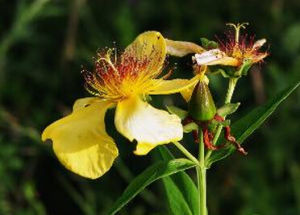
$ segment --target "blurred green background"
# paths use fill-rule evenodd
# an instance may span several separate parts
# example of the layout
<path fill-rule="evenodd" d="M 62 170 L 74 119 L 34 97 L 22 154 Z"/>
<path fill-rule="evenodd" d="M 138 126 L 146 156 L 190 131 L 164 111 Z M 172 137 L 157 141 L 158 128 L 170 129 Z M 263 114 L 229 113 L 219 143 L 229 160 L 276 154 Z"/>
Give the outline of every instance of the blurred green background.
<path fill-rule="evenodd" d="M 0 0 L 0 169 L 0 214 L 14 214 L 18 215 L 45 214 L 57 215 L 62 214 L 106 214 L 112 204 L 126 187 L 132 178 L 153 162 L 152 156 L 138 157 L 133 155 L 134 144 L 131 144 L 114 130 L 112 110 L 106 118 L 108 133 L 115 138 L 120 150 L 120 156 L 112 169 L 98 180 L 87 180 L 71 173 L 62 167 L 54 155 L 50 145 L 41 143 L 40 134 L 45 126 L 69 112 L 75 99 L 88 95 L 83 86 L 83 79 L 80 72 L 82 66 L 92 69 L 92 58 L 99 47 L 114 46 L 114 41 L 120 49 L 128 44 L 140 33 L 147 30 L 158 30 L 166 37 L 179 40 L 186 40 L 200 43 L 200 37 L 215 39 L 215 35 L 223 35 L 226 22 L 250 22 L 247 34 L 255 34 L 257 39 L 264 37 L 268 40 L 270 55 L 262 65 L 253 67 L 248 77 L 244 78 L 239 82 L 232 102 L 242 102 L 239 112 L 234 115 L 233 120 L 245 114 L 254 107 L 262 103 L 292 82 L 300 79 L 300 0 L 245 0 L 241 1 L 181 0 L 101 0 L 97 1 L 77 0 Z M 250 154 L 244 157 L 236 153 L 232 156 L 213 166 L 208 173 L 208 206 L 211 215 L 227 214 L 234 215 L 293 215 L 300 214 L 300 143 L 299 138 L 300 122 L 300 93 L 299 89 L 286 100 L 264 126 L 247 140 L 244 146 Z M 154 214 L 159 215 L 169 214 L 162 183 L 156 182 L 134 200 L 119 214 L 130 215 Z M 169 64 L 175 66 L 174 61 L 178 62 L 177 68 L 173 77 L 180 76 L 191 77 L 191 56 L 180 59 L 169 58 Z M 228 81 L 220 77 L 212 77 L 211 86 L 217 104 L 222 104 Z M 153 97 L 153 104 L 158 107 L 174 103 L 184 109 L 185 105 L 181 97 L 175 94 L 172 101 L 169 97 Z M 190 137 L 184 144 L 192 150 L 197 150 Z"/>

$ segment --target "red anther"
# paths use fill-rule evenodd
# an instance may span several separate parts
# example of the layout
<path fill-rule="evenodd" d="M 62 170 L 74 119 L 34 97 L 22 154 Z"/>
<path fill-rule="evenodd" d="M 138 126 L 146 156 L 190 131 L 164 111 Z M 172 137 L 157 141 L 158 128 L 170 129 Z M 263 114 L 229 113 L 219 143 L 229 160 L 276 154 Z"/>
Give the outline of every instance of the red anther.
<path fill-rule="evenodd" d="M 195 143 L 199 143 L 199 135 L 198 130 L 193 130 L 192 133 L 194 140 Z"/>
<path fill-rule="evenodd" d="M 225 119 L 221 116 L 216 114 L 214 117 L 214 121 L 215 120 L 219 122 L 223 122 Z"/>
<path fill-rule="evenodd" d="M 224 136 L 226 140 L 233 144 L 240 153 L 244 155 L 247 155 L 247 153 L 241 145 L 236 141 L 235 137 L 232 136 L 230 132 L 231 130 L 229 126 L 225 126 L 225 132 Z"/>
<path fill-rule="evenodd" d="M 216 146 L 212 144 L 210 136 L 211 135 L 207 128 L 203 128 L 203 140 L 206 147 L 207 148 L 211 150 L 216 150 L 219 148 L 217 147 Z"/>
<path fill-rule="evenodd" d="M 244 148 L 242 148 L 238 143 L 239 147 L 237 147 L 237 149 L 241 154 L 246 155 L 249 153 L 245 151 Z"/>

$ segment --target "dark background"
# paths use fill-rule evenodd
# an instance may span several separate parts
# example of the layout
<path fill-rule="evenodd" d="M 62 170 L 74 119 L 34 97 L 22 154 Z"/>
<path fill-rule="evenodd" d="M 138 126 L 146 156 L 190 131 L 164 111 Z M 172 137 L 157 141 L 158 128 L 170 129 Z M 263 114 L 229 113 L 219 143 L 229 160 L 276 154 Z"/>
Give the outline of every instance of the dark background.
<path fill-rule="evenodd" d="M 132 154 L 134 146 L 114 130 L 112 110 L 106 116 L 108 133 L 114 137 L 120 150 L 120 156 L 112 169 L 99 180 L 88 180 L 75 175 L 63 168 L 55 157 L 50 146 L 41 142 L 40 133 L 48 124 L 70 112 L 74 100 L 88 95 L 83 86 L 83 79 L 80 73 L 82 64 L 89 69 L 92 65 L 92 59 L 97 49 L 116 44 L 123 49 L 140 33 L 147 30 L 158 30 L 166 37 L 200 43 L 200 37 L 215 39 L 215 35 L 223 35 L 227 22 L 250 22 L 247 33 L 258 38 L 267 37 L 270 55 L 261 66 L 254 67 L 248 76 L 243 78 L 238 84 L 233 101 L 242 103 L 238 113 L 234 115 L 233 120 L 241 116 L 273 96 L 292 82 L 300 79 L 300 0 L 242 0 L 223 1 L 161 0 L 113 0 L 92 1 L 84 0 L 63 1 L 59 0 L 0 0 L 0 179 L 0 214 L 15 214 L 19 215 L 46 214 L 56 215 L 63 214 L 105 214 L 112 204 L 126 187 L 133 177 L 154 162 L 150 155 L 145 157 L 138 157 Z M 271 118 L 253 135 L 244 144 L 249 154 L 246 158 L 237 153 L 213 166 L 208 172 L 208 206 L 211 215 L 227 214 L 234 215 L 291 215 L 300 214 L 300 186 L 299 139 L 300 91 L 298 90 L 282 104 Z M 168 206 L 165 200 L 164 189 L 161 182 L 155 182 L 148 190 L 133 200 L 120 214 L 129 215 L 151 214 L 168 215 Z M 220 77 L 212 77 L 211 86 L 217 104 L 222 104 L 226 90 L 227 80 Z M 169 58 L 169 64 L 174 66 L 174 59 L 179 63 L 173 77 L 180 76 L 191 77 L 190 56 L 180 59 Z M 171 103 L 169 96 L 155 96 L 152 103 L 159 108 Z M 180 96 L 173 95 L 173 102 L 184 109 L 185 105 Z M 197 150 L 189 138 L 184 144 L 192 150 Z"/>

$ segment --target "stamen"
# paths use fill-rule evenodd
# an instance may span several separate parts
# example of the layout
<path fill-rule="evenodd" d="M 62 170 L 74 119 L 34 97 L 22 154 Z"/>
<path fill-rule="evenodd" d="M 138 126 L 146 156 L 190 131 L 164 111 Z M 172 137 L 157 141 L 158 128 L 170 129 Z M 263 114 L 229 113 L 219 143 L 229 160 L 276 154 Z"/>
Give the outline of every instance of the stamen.
<path fill-rule="evenodd" d="M 238 151 L 239 152 L 244 155 L 247 155 L 248 154 L 242 146 L 241 148 L 241 146 L 236 140 L 234 136 L 232 136 L 230 131 L 231 131 L 230 127 L 228 126 L 223 127 L 225 128 L 225 133 L 224 135 L 225 139 L 234 145 Z"/>

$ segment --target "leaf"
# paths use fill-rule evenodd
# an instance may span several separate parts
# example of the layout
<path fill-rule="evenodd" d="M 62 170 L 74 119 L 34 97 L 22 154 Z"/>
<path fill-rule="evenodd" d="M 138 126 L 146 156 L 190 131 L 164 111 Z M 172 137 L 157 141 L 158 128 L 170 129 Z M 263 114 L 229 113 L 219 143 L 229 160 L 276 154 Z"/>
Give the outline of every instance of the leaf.
<path fill-rule="evenodd" d="M 232 125 L 232 133 L 240 144 L 249 136 L 259 127 L 260 127 L 265 120 L 272 114 L 279 105 L 282 102 L 299 86 L 300 82 L 297 82 L 286 89 L 282 91 L 276 96 L 265 104 L 252 110 L 249 114 L 242 118 Z M 209 167 L 213 163 L 217 161 L 225 158 L 235 151 L 235 149 L 233 146 L 229 146 L 229 147 L 213 152 L 210 157 L 206 161 L 206 166 Z M 218 140 L 218 145 L 225 141 L 223 137 Z"/>
<path fill-rule="evenodd" d="M 226 104 L 217 110 L 217 114 L 223 117 L 229 115 L 233 113 L 237 110 L 240 105 L 240 103 L 228 103 L 230 104 Z"/>
<path fill-rule="evenodd" d="M 188 174 L 182 171 L 170 176 L 163 179 L 164 184 L 166 188 L 168 199 L 171 199 L 173 203 L 171 204 L 180 204 L 183 209 L 186 203 L 189 207 L 192 213 L 193 214 L 197 215 L 198 211 L 198 198 L 199 200 L 198 192 L 197 188 L 195 184 Z M 173 155 L 171 153 L 167 148 L 166 146 L 159 146 L 158 149 L 160 153 L 161 156 L 165 161 L 174 159 Z M 176 188 L 177 187 L 181 194 L 179 199 L 178 195 L 174 197 L 172 193 L 168 193 L 168 190 L 173 188 L 175 184 Z M 173 210 L 175 209 L 176 211 L 176 207 L 170 204 L 170 207 L 173 213 L 176 214 Z M 170 180 L 164 180 L 164 179 L 169 178 L 173 181 L 171 183 Z M 181 213 L 184 214 L 186 213 Z"/>
<path fill-rule="evenodd" d="M 162 178 L 184 170 L 194 167 L 195 165 L 192 161 L 185 159 L 175 159 L 168 161 L 164 161 L 158 162 L 150 166 L 133 180 L 126 189 L 116 202 L 115 202 L 110 211 L 109 214 L 114 214 L 120 210 L 147 186 L 153 182 L 157 180 Z"/>
<path fill-rule="evenodd" d="M 188 112 L 175 106 L 166 106 L 167 110 L 171 113 L 176 115 L 181 119 L 183 120 L 184 119 L 188 116 Z"/>
<path fill-rule="evenodd" d="M 192 122 L 192 123 L 187 124 L 183 126 L 183 129 L 184 133 L 189 133 L 193 131 L 194 130 L 198 130 L 198 125 L 196 123 Z"/>
<path fill-rule="evenodd" d="M 164 184 L 165 190 L 166 188 L 167 197 L 172 214 L 177 215 L 193 215 L 193 214 L 187 203 L 184 199 L 183 195 L 178 187 L 170 177 L 166 177 L 162 179 Z"/>

